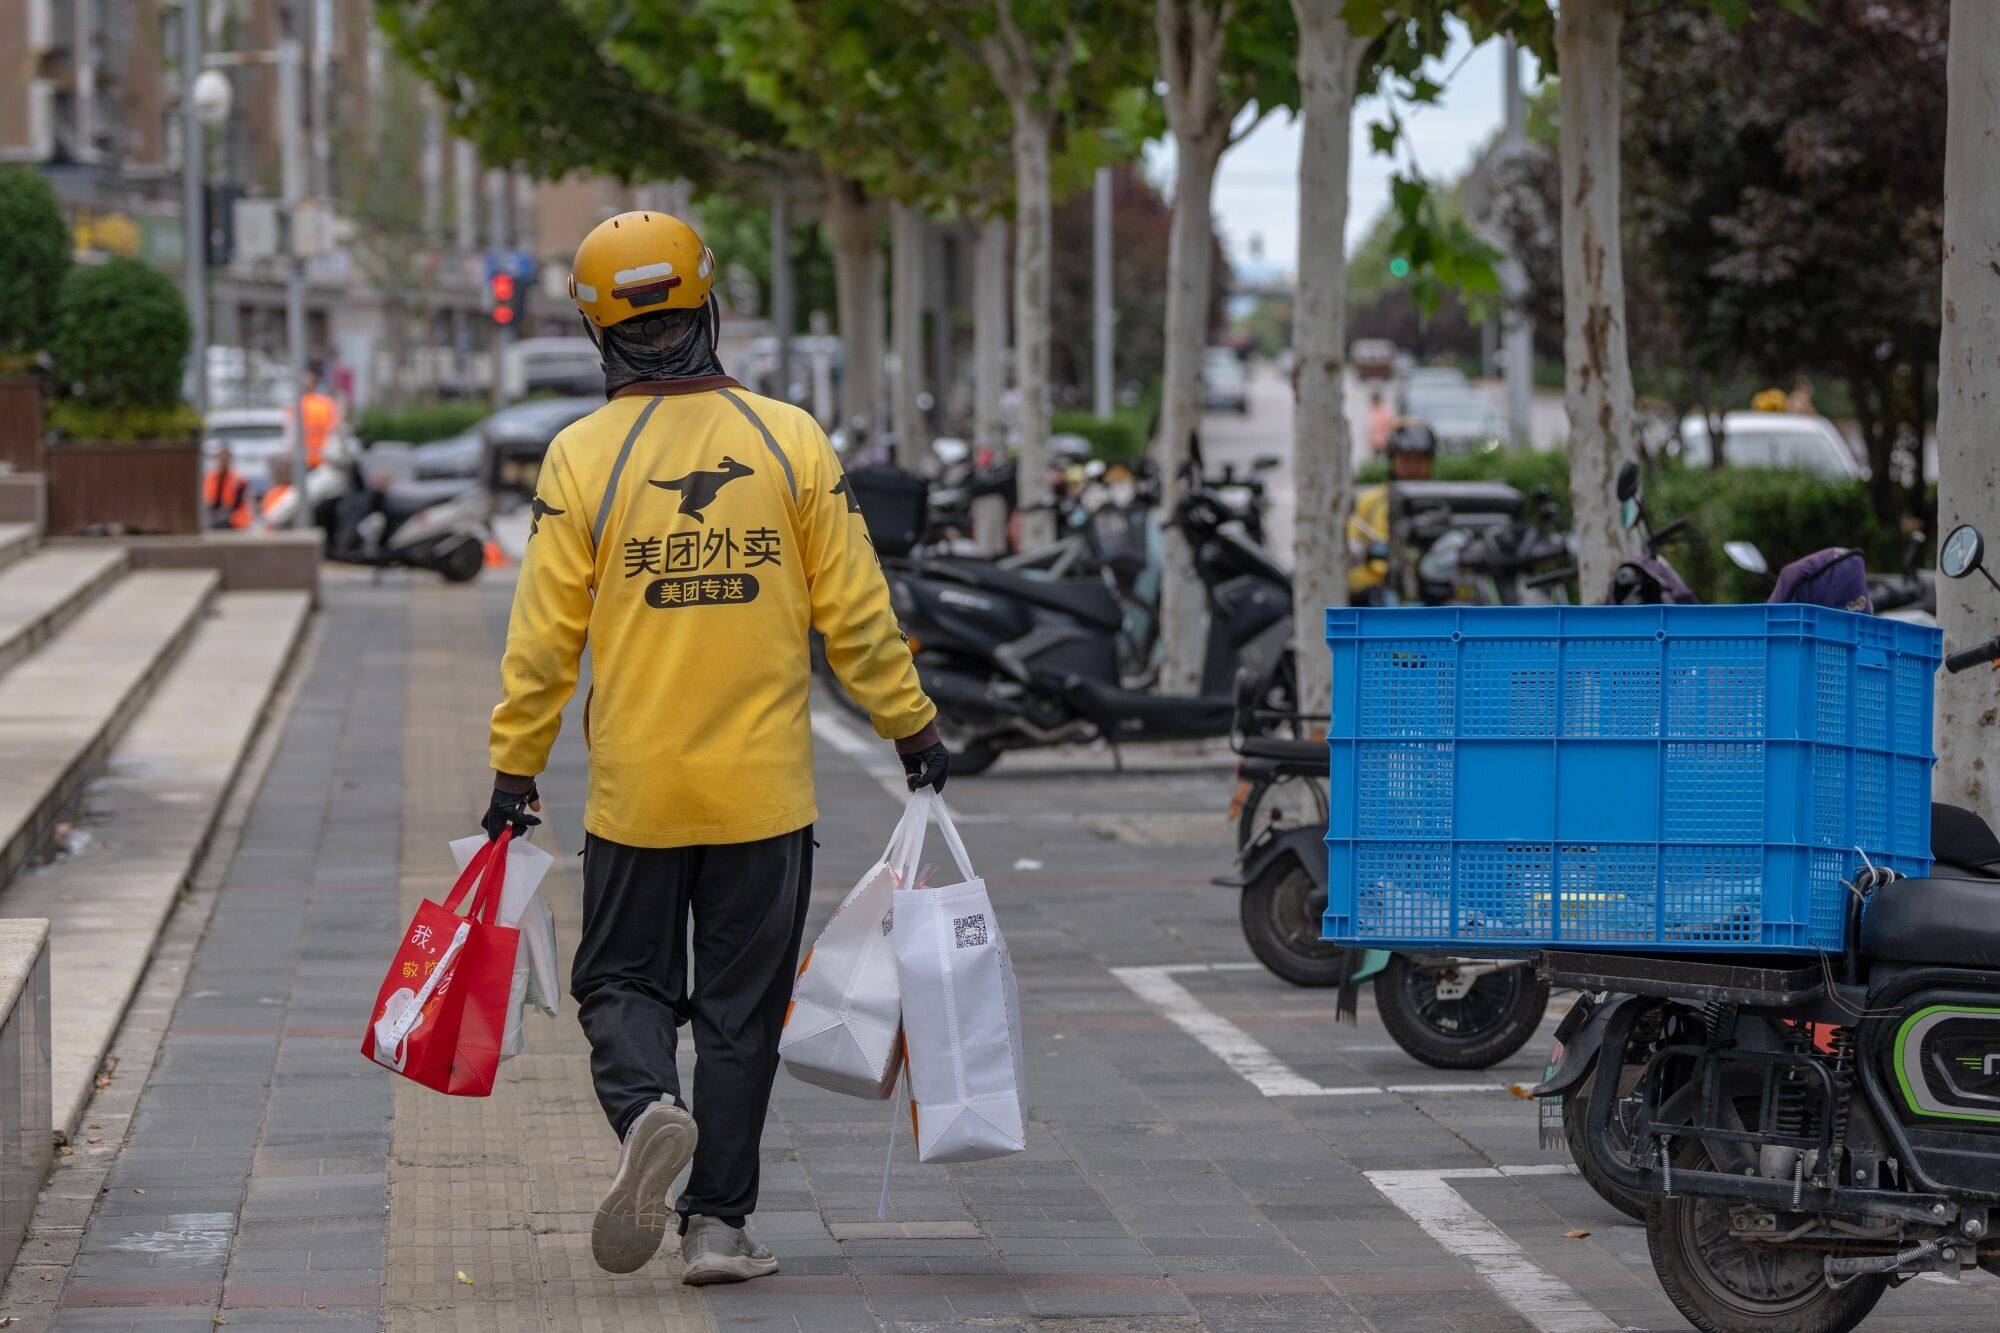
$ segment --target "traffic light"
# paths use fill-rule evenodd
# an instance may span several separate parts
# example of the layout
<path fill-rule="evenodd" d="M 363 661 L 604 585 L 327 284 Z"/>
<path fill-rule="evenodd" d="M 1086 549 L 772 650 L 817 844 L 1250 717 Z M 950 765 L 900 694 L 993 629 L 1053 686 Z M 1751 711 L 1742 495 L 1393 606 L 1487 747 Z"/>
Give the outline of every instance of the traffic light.
<path fill-rule="evenodd" d="M 510 327 L 518 323 L 525 297 L 525 286 L 510 272 L 498 271 L 489 274 L 490 316 L 495 324 L 505 327 Z"/>
<path fill-rule="evenodd" d="M 1406 257 L 1399 255 L 1391 258 L 1388 265 L 1391 275 L 1399 279 L 1408 276 L 1411 270 L 1411 264 Z"/>

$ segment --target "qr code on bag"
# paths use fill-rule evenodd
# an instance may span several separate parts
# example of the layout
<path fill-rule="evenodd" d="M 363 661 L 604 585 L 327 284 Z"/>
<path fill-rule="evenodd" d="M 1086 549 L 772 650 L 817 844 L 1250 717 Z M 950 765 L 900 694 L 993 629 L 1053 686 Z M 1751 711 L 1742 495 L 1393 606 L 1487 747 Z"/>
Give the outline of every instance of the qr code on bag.
<path fill-rule="evenodd" d="M 956 948 L 962 948 L 982 946 L 988 943 L 988 928 L 985 913 L 981 913 L 955 918 L 953 924 Z"/>

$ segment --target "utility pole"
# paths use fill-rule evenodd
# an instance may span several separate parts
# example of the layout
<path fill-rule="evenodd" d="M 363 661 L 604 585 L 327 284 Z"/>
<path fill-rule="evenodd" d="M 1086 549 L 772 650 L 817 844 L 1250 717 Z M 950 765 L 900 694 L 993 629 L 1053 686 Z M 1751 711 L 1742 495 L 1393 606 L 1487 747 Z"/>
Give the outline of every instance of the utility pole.
<path fill-rule="evenodd" d="M 295 501 L 292 525 L 300 530 L 311 526 L 313 518 L 308 489 L 308 475 L 301 405 L 306 371 L 306 274 L 300 234 L 305 207 L 307 162 L 304 143 L 301 48 L 296 40 L 281 41 L 278 51 L 282 145 L 282 172 L 286 251 L 286 320 L 291 397 L 287 419 Z"/>
<path fill-rule="evenodd" d="M 1095 174 L 1093 222 L 1093 354 L 1094 412 L 1099 419 L 1110 419 L 1114 409 L 1112 253 L 1112 168 L 1100 165 Z"/>
<path fill-rule="evenodd" d="M 775 397 L 790 402 L 792 380 L 793 332 L 796 318 L 791 243 L 790 201 L 784 189 L 773 190 L 770 206 L 771 295 L 769 311 L 775 348 Z"/>
<path fill-rule="evenodd" d="M 207 229 L 204 201 L 204 130 L 196 105 L 196 85 L 203 71 L 202 0 L 182 0 L 181 104 L 184 272 L 185 297 L 192 328 L 193 395 L 196 411 L 205 419 L 209 404 L 207 364 L 209 333 L 206 263 Z"/>
<path fill-rule="evenodd" d="M 1532 406 L 1534 349 L 1533 326 L 1525 308 L 1527 281 L 1520 259 L 1509 254 L 1497 268 L 1503 293 L 1502 352 L 1509 438 L 1511 446 L 1520 448 L 1532 445 Z M 1520 77 L 1519 47 L 1511 37 L 1503 41 L 1503 116 L 1502 155 L 1521 152 L 1526 146 L 1525 126 L 1526 104 Z"/>

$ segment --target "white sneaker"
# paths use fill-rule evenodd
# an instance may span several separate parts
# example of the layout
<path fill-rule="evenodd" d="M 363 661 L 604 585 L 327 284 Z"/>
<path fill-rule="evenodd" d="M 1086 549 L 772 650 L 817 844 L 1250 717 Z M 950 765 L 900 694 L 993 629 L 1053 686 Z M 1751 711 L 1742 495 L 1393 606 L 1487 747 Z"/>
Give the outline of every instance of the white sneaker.
<path fill-rule="evenodd" d="M 750 1237 L 745 1228 L 731 1227 L 719 1219 L 691 1213 L 682 1242 L 682 1254 L 685 1266 L 682 1282 L 691 1285 L 739 1282 L 775 1273 L 779 1264 L 771 1251 Z"/>
<path fill-rule="evenodd" d="M 668 1196 L 675 1179 L 694 1153 L 698 1133 L 691 1114 L 665 1099 L 644 1110 L 626 1134 L 616 1175 L 596 1212 L 592 1227 L 592 1254 L 599 1267 L 613 1273 L 630 1273 L 644 1266 L 659 1249 L 673 1213 Z"/>

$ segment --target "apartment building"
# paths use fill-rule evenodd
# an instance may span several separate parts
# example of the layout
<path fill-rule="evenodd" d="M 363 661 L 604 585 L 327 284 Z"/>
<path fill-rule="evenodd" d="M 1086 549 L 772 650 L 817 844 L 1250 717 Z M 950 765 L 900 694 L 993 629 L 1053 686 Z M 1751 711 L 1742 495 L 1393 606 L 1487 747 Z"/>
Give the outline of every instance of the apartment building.
<path fill-rule="evenodd" d="M 340 243 L 308 264 L 308 340 L 312 355 L 337 363 L 359 399 L 391 386 L 402 392 L 479 391 L 488 380 L 494 331 L 485 313 L 484 254 L 491 248 L 531 249 L 543 266 L 523 333 L 572 331 L 561 279 L 577 241 L 600 218 L 623 207 L 684 205 L 683 191 L 668 186 L 632 188 L 581 175 L 545 184 L 480 166 L 470 145 L 449 135 L 436 100 L 393 57 L 372 25 L 370 0 L 202 0 L 205 51 L 268 51 L 287 39 L 300 44 L 304 66 L 304 135 L 309 193 L 334 201 Z M 181 266 L 181 28 L 187 0 L 0 0 L 0 69 L 21 77 L 0 77 L 0 160 L 43 170 L 71 218 L 80 258 L 122 252 L 176 272 Z M 281 192 L 283 139 L 277 71 L 269 64 L 232 67 L 233 111 L 226 124 L 206 132 L 205 181 L 245 198 L 274 198 Z M 279 261 L 238 255 L 210 272 L 211 343 L 282 358 L 284 273 Z"/>

